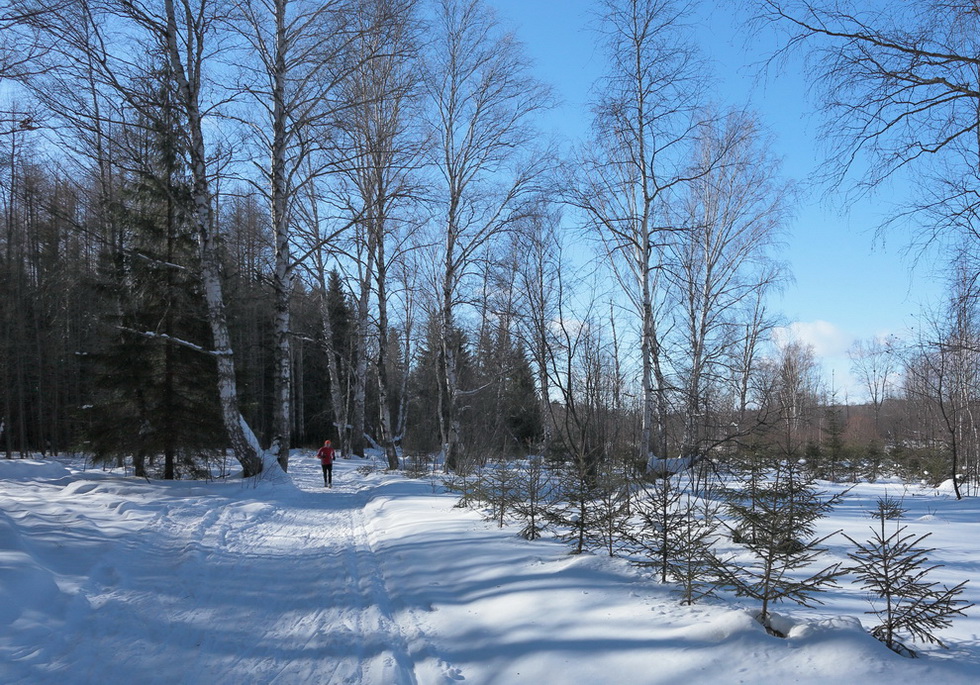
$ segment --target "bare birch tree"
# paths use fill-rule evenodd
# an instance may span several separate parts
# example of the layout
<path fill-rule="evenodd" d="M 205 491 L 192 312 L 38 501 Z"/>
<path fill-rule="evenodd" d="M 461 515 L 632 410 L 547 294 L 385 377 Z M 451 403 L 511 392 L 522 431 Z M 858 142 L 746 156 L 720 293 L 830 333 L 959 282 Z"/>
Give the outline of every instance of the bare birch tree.
<path fill-rule="evenodd" d="M 895 339 L 873 337 L 866 341 L 856 340 L 848 351 L 852 371 L 862 384 L 873 407 L 876 433 L 879 429 L 881 409 L 884 402 L 888 397 L 896 378 L 899 367 L 899 353 L 895 345 Z"/>
<path fill-rule="evenodd" d="M 976 482 L 980 482 L 980 447 L 978 443 L 977 398 L 980 394 L 980 331 L 977 321 L 978 314 L 972 277 L 961 272 L 953 280 L 953 292 L 944 312 L 930 322 L 913 349 L 906 367 L 906 391 L 922 400 L 938 429 L 939 443 L 944 449 L 948 464 L 947 476 L 952 482 L 957 499 L 962 498 L 960 479 L 965 470 Z"/>
<path fill-rule="evenodd" d="M 679 294 L 677 364 L 685 421 L 680 456 L 693 458 L 704 455 L 709 448 L 739 433 L 721 404 L 728 401 L 733 371 L 753 365 L 753 359 L 738 359 L 733 350 L 758 354 L 757 347 L 746 342 L 759 339 L 758 327 L 766 324 L 755 317 L 755 305 L 779 285 L 780 269 L 771 258 L 771 252 L 787 214 L 788 186 L 777 178 L 778 166 L 771 158 L 755 122 L 748 114 L 737 112 L 699 128 L 697 165 L 704 165 L 704 173 L 692 172 L 682 217 L 676 223 L 684 228 L 670 244 L 669 275 Z"/>
<path fill-rule="evenodd" d="M 390 344 L 389 292 L 393 262 L 399 258 L 412 221 L 406 212 L 419 196 L 413 175 L 420 165 L 423 147 L 419 131 L 410 118 L 417 110 L 419 55 L 418 21 L 415 0 L 392 2 L 363 0 L 358 11 L 358 38 L 352 43 L 356 64 L 341 86 L 346 105 L 337 120 L 339 167 L 349 187 L 351 211 L 358 217 L 355 234 L 359 288 L 357 296 L 357 361 L 352 422 L 352 452 L 363 455 L 369 356 L 369 348 L 378 350 L 374 366 L 377 372 L 380 440 L 390 468 L 397 468 L 395 433 L 389 403 L 391 393 L 388 376 Z M 372 293 L 376 304 L 374 325 L 370 319 Z M 369 347 L 368 340 L 376 332 L 377 345 Z"/>
<path fill-rule="evenodd" d="M 272 280 L 275 300 L 275 319 L 273 328 L 275 359 L 272 451 L 283 468 L 287 470 L 292 431 L 292 368 L 290 310 L 295 278 L 296 261 L 293 254 L 296 197 L 303 184 L 312 183 L 315 177 L 307 160 L 316 148 L 305 143 L 315 137 L 308 131 L 332 118 L 335 105 L 330 101 L 338 82 L 357 60 L 350 49 L 360 33 L 351 24 L 349 0 L 310 2 L 303 0 L 238 0 L 235 5 L 240 33 L 246 40 L 249 57 L 243 64 L 244 87 L 262 113 L 264 121 L 252 121 L 252 128 L 261 149 L 268 153 L 267 162 L 257 164 L 263 183 L 256 185 L 267 198 L 274 239 L 275 261 Z"/>
<path fill-rule="evenodd" d="M 520 314 L 517 318 L 518 328 L 530 353 L 535 369 L 543 433 L 541 451 L 543 455 L 549 454 L 554 430 L 550 407 L 552 390 L 549 373 L 554 342 L 553 326 L 557 318 L 559 282 L 558 270 L 563 269 L 560 243 L 557 232 L 560 214 L 542 202 L 537 211 L 530 212 L 520 225 L 514 239 L 523 254 L 517 266 L 518 270 L 516 278 L 520 302 Z"/>
<path fill-rule="evenodd" d="M 689 179 L 691 144 L 700 121 L 698 61 L 684 30 L 686 4 L 672 0 L 603 0 L 602 31 L 609 60 L 609 75 L 602 81 L 594 108 L 593 138 L 580 163 L 581 174 L 568 200 L 583 212 L 589 228 L 598 232 L 618 279 L 635 312 L 639 331 L 642 380 L 640 458 L 646 460 L 652 453 L 665 453 L 669 385 L 662 318 L 657 313 L 664 303 L 663 270 L 664 251 L 672 233 L 678 229 L 669 219 L 665 207 Z"/>
<path fill-rule="evenodd" d="M 521 205 L 534 189 L 534 180 L 540 171 L 541 157 L 534 161 L 529 154 L 532 141 L 531 116 L 548 105 L 548 92 L 528 75 L 528 66 L 514 37 L 501 31 L 491 11 L 479 0 L 439 0 L 426 77 L 433 142 L 433 162 L 439 181 L 436 198 L 440 215 L 442 243 L 437 280 L 438 313 L 441 339 L 440 429 L 447 470 L 456 468 L 461 448 L 457 355 L 453 343 L 460 305 L 465 302 L 464 287 L 477 257 L 500 232 L 508 229 L 521 214 Z"/>
<path fill-rule="evenodd" d="M 980 236 L 979 207 L 976 190 L 980 182 L 980 83 L 976 58 L 980 18 L 975 2 L 954 0 L 756 0 L 758 24 L 772 26 L 783 33 L 784 51 L 799 51 L 806 55 L 825 116 L 823 135 L 830 143 L 827 170 L 834 184 L 842 184 L 850 174 L 856 174 L 858 192 L 871 191 L 899 172 L 915 170 L 909 202 L 896 219 L 919 218 L 920 243 L 968 240 L 975 245 Z"/>

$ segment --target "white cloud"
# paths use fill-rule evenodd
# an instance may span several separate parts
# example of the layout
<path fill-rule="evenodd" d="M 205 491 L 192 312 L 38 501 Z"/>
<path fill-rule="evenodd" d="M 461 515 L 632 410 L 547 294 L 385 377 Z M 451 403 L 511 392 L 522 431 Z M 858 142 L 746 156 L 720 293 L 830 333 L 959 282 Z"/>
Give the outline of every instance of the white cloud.
<path fill-rule="evenodd" d="M 821 320 L 809 322 L 793 322 L 788 326 L 776 328 L 773 332 L 773 340 L 776 345 L 781 347 L 792 341 L 798 341 L 812 346 L 816 356 L 822 358 L 843 357 L 856 338 L 832 323 Z"/>
<path fill-rule="evenodd" d="M 855 402 L 865 400 L 867 393 L 864 388 L 852 374 L 850 360 L 847 352 L 857 337 L 832 323 L 822 320 L 807 322 L 793 322 L 787 326 L 774 329 L 772 337 L 773 343 L 779 347 L 794 341 L 813 346 L 814 354 L 822 368 L 827 389 L 834 392 L 837 401 Z"/>

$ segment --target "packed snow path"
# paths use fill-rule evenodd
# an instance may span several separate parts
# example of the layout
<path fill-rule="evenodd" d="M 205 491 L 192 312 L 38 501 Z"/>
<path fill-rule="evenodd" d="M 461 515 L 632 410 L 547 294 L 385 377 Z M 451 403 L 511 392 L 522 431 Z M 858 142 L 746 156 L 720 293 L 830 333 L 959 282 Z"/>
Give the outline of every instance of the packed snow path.
<path fill-rule="evenodd" d="M 288 478 L 279 482 L 152 482 L 51 461 L 0 461 L 0 683 L 59 684 L 172 683 L 346 683 L 366 685 L 532 684 L 775 683 L 980 683 L 976 618 L 962 619 L 952 652 L 912 662 L 894 655 L 862 630 L 855 619 L 865 608 L 851 595 L 830 596 L 834 607 L 797 624 L 786 641 L 767 636 L 746 610 L 723 602 L 682 608 L 670 590 L 642 578 L 622 561 L 592 555 L 571 556 L 554 541 L 525 542 L 480 520 L 478 513 L 453 508 L 454 497 L 437 494 L 434 483 L 357 470 L 364 460 L 341 460 L 335 470 L 334 489 L 323 488 L 317 460 L 295 455 Z M 962 514 L 948 540 L 978 540 L 977 516 L 951 507 L 948 515 Z M 973 572 L 978 556 L 973 549 L 957 548 L 955 556 Z"/>
<path fill-rule="evenodd" d="M 456 672 L 434 656 L 411 612 L 395 614 L 397 599 L 392 596 L 365 512 L 372 490 L 358 484 L 353 468 L 339 467 L 334 489 L 323 489 L 318 461 L 296 458 L 291 470 L 294 483 L 247 485 L 144 482 L 94 472 L 4 487 L 0 496 L 0 539 L 10 555 L 41 561 L 44 573 L 27 562 L 0 570 L 0 617 L 15 624 L 0 629 L 0 683 L 118 683 L 134 681 L 180 683 L 347 683 L 433 683 Z M 18 528 L 33 531 L 29 539 L 21 539 Z"/>

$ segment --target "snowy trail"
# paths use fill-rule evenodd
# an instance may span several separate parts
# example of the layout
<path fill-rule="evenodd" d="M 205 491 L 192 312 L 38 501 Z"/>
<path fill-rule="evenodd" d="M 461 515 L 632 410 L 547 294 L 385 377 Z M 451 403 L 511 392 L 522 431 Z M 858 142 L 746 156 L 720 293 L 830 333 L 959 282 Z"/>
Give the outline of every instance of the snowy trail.
<path fill-rule="evenodd" d="M 858 623 L 867 607 L 860 593 L 842 589 L 827 595 L 824 609 L 787 611 L 800 617 L 787 640 L 772 638 L 751 617 L 753 609 L 731 598 L 689 607 L 680 606 L 672 588 L 651 582 L 621 560 L 591 555 L 570 556 L 566 547 L 552 540 L 527 542 L 482 520 L 480 512 L 454 508 L 455 497 L 438 492 L 438 484 L 393 474 L 357 472 L 362 460 L 342 460 L 335 468 L 335 488 L 323 489 L 317 461 L 296 455 L 288 478 L 280 482 L 152 482 L 51 461 L 0 461 L 0 683 L 82 685 L 129 683 L 208 685 L 215 684 L 478 685 L 740 683 L 763 684 L 855 682 L 894 685 L 980 683 L 980 612 L 972 611 L 949 632 L 951 651 L 929 650 L 926 658 L 912 661 L 896 656 L 867 634 Z M 909 525 L 918 531 L 933 530 L 944 583 L 969 579 L 980 555 L 980 498 L 964 502 L 909 494 Z M 827 525 L 861 535 L 868 525 L 863 513 L 886 486 L 864 485 Z M 980 588 L 971 583 L 967 599 L 980 604 Z"/>
<path fill-rule="evenodd" d="M 364 513 L 372 490 L 337 479 L 334 489 L 322 489 L 318 465 L 296 458 L 290 471 L 295 484 L 261 485 L 259 490 L 229 483 L 222 487 L 112 480 L 99 473 L 47 483 L 30 482 L 4 489 L 0 512 L 16 523 L 0 530 L 47 529 L 51 534 L 32 538 L 30 555 L 45 562 L 47 585 L 31 589 L 45 596 L 40 601 L 53 615 L 40 622 L 26 611 L 17 618 L 33 629 L 0 631 L 0 683 L 124 682 L 138 669 L 156 683 L 240 682 L 244 673 L 255 682 L 393 683 L 411 685 L 419 682 L 409 638 L 403 634 Z M 59 557 L 57 537 L 74 536 L 86 553 Z M 353 475 L 353 463 L 337 467 Z M 160 499 L 161 487 L 170 491 Z"/>

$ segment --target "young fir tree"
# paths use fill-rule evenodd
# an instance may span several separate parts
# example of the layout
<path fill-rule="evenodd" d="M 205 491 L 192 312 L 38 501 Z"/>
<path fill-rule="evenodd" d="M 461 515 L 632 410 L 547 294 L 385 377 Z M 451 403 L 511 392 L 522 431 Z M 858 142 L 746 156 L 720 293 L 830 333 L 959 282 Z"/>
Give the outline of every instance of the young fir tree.
<path fill-rule="evenodd" d="M 479 469 L 471 495 L 476 501 L 487 507 L 486 519 L 496 522 L 499 528 L 503 527 L 507 514 L 511 511 L 516 499 L 517 474 L 508 460 L 504 459 L 494 459 Z"/>
<path fill-rule="evenodd" d="M 542 457 L 533 456 L 522 462 L 516 473 L 516 481 L 514 485 L 514 501 L 512 507 L 514 514 L 523 525 L 519 535 L 528 540 L 536 540 L 541 536 L 546 527 L 545 513 L 551 505 L 555 494 L 554 483 Z"/>
<path fill-rule="evenodd" d="M 674 581 L 681 585 L 681 604 L 690 605 L 705 597 L 712 596 L 719 584 L 716 572 L 718 566 L 714 548 L 719 532 L 719 504 L 710 494 L 703 492 L 699 495 L 688 490 L 678 502 L 677 509 L 682 515 L 678 525 L 673 533 L 676 540 L 674 557 L 669 569 Z"/>
<path fill-rule="evenodd" d="M 715 556 L 712 547 L 718 532 L 718 506 L 708 490 L 697 492 L 691 483 L 685 488 L 681 487 L 681 475 L 671 475 L 646 485 L 636 506 L 637 524 L 625 537 L 625 548 L 635 565 L 653 570 L 661 583 L 676 582 L 680 584 L 683 604 L 692 604 L 704 597 L 712 594 L 717 585 Z"/>
<path fill-rule="evenodd" d="M 609 459 L 604 459 L 597 465 L 596 484 L 596 495 L 593 505 L 595 524 L 590 533 L 591 544 L 598 548 L 603 548 L 610 557 L 615 556 L 621 545 L 624 531 L 632 512 L 631 499 L 632 492 L 625 464 Z"/>
<path fill-rule="evenodd" d="M 595 546 L 597 535 L 597 528 L 602 525 L 601 513 L 597 504 L 600 494 L 600 487 L 597 476 L 598 465 L 589 459 L 592 455 L 572 457 L 562 464 L 557 481 L 557 493 L 546 513 L 547 521 L 556 527 L 559 539 L 574 546 L 573 554 L 580 554 Z"/>
<path fill-rule="evenodd" d="M 839 500 L 839 496 L 826 497 L 815 489 L 812 476 L 806 474 L 794 459 L 777 460 L 764 473 L 755 473 L 748 480 L 744 489 L 729 489 L 725 508 L 733 523 L 733 541 L 740 543 L 749 555 L 749 560 L 733 559 L 719 560 L 718 571 L 722 582 L 735 590 L 738 595 L 750 597 L 762 603 L 757 618 L 771 634 L 779 634 L 771 627 L 771 609 L 774 603 L 789 600 L 805 606 L 821 603 L 816 595 L 834 583 L 843 572 L 838 562 L 814 572 L 810 570 L 825 550 L 820 546 L 830 535 L 814 538 L 815 525 Z"/>
<path fill-rule="evenodd" d="M 677 475 L 666 473 L 648 483 L 644 484 L 635 507 L 636 523 L 625 536 L 624 550 L 634 565 L 652 571 L 661 583 L 667 583 L 671 576 L 671 563 L 675 556 L 676 541 L 672 534 L 683 521 L 683 513 L 678 511 L 677 507 L 682 494 L 676 485 Z"/>
<path fill-rule="evenodd" d="M 900 503 L 888 497 L 878 499 L 876 509 L 868 513 L 877 521 L 871 528 L 873 537 L 862 544 L 845 535 L 857 550 L 847 555 L 855 563 L 845 570 L 856 575 L 869 596 L 872 609 L 866 613 L 874 615 L 880 623 L 871 629 L 871 634 L 897 653 L 912 657 L 917 655 L 898 639 L 905 634 L 913 640 L 947 646 L 936 636 L 935 631 L 950 626 L 953 616 L 962 616 L 964 611 L 972 605 L 958 598 L 966 584 L 966 580 L 951 588 L 927 580 L 927 576 L 941 565 L 928 565 L 928 556 L 935 549 L 923 547 L 922 543 L 930 534 L 917 536 L 906 532 L 907 527 L 896 524 L 893 531 L 888 531 L 888 521 L 900 519 L 905 512 Z"/>

